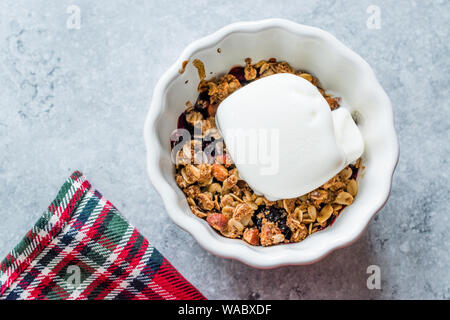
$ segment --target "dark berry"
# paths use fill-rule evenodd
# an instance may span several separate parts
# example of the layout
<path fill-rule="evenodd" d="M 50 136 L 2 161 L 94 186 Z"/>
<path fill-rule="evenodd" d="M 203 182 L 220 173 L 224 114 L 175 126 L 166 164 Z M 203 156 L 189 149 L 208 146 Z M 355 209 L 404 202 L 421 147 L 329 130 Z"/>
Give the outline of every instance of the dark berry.
<path fill-rule="evenodd" d="M 189 123 L 186 119 L 187 112 L 185 110 L 178 118 L 177 125 L 177 129 L 184 129 L 188 130 L 191 135 L 193 137 L 194 129 L 193 125 Z"/>
<path fill-rule="evenodd" d="M 358 170 L 359 172 L 358 168 L 355 168 L 357 167 L 351 164 L 349 166 L 352 170 L 352 174 L 351 179 L 356 179 L 358 175 Z"/>
<path fill-rule="evenodd" d="M 230 69 L 229 74 L 233 75 L 240 83 L 245 83 L 247 82 L 244 75 L 244 67 L 240 66 L 237 66 Z"/>

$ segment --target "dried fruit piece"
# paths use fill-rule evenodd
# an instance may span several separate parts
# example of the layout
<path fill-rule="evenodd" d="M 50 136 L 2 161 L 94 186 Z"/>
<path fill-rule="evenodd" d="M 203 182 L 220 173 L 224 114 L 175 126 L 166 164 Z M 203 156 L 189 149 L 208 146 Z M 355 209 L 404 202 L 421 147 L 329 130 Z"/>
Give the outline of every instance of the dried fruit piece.
<path fill-rule="evenodd" d="M 243 239 L 251 245 L 256 246 L 260 245 L 259 244 L 259 232 L 257 228 L 249 228 L 245 230 L 243 234 Z"/>
<path fill-rule="evenodd" d="M 228 176 L 228 171 L 223 165 L 216 163 L 214 163 L 212 167 L 212 173 L 214 177 L 215 178 L 219 181 L 223 182 Z"/>
<path fill-rule="evenodd" d="M 206 219 L 207 221 L 212 227 L 221 232 L 225 230 L 227 228 L 228 224 L 228 219 L 225 215 L 218 213 L 214 213 L 209 215 L 208 216 Z"/>

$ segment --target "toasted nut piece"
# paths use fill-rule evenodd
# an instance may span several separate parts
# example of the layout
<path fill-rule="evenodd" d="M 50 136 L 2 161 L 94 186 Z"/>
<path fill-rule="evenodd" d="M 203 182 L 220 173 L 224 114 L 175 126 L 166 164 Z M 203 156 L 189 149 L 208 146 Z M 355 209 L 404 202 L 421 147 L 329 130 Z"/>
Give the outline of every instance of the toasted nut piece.
<path fill-rule="evenodd" d="M 212 167 L 210 164 L 204 163 L 202 163 L 197 166 L 197 167 L 200 171 L 199 183 L 205 182 L 209 181 L 212 177 Z"/>
<path fill-rule="evenodd" d="M 283 241 L 284 241 L 284 235 L 282 234 L 280 229 L 272 222 L 268 221 L 264 218 L 263 221 L 261 229 L 260 239 L 261 245 L 266 246 L 267 246 L 279 243 Z"/>
<path fill-rule="evenodd" d="M 357 183 L 355 179 L 351 179 L 347 184 L 347 185 L 346 189 L 348 193 L 349 193 L 354 197 L 355 197 L 358 191 L 358 187 Z"/>
<path fill-rule="evenodd" d="M 315 221 L 317 217 L 317 211 L 315 207 L 311 205 L 309 206 L 308 207 L 308 214 L 311 220 Z"/>
<path fill-rule="evenodd" d="M 238 181 L 238 179 L 235 175 L 231 175 L 226 179 L 224 180 L 223 185 L 224 188 L 230 189 L 234 186 L 235 186 Z"/>
<path fill-rule="evenodd" d="M 241 203 L 245 202 L 244 201 L 233 193 L 228 194 L 237 201 Z"/>
<path fill-rule="evenodd" d="M 244 68 L 244 76 L 246 80 L 254 80 L 257 76 L 257 70 L 253 67 L 250 65 L 249 65 Z"/>
<path fill-rule="evenodd" d="M 209 116 L 214 117 L 217 111 L 218 107 L 218 105 L 216 104 L 209 104 L 207 108 L 208 114 Z"/>
<path fill-rule="evenodd" d="M 351 168 L 349 167 L 344 168 L 339 174 L 339 177 L 343 180 L 347 180 L 352 176 L 353 172 Z"/>
<path fill-rule="evenodd" d="M 230 206 L 234 207 L 235 205 L 235 199 L 230 195 L 232 194 L 226 194 L 228 195 L 224 195 L 221 199 L 221 201 L 220 203 L 222 207 L 226 206 Z"/>
<path fill-rule="evenodd" d="M 349 205 L 353 203 L 353 197 L 350 193 L 343 191 L 337 195 L 335 200 L 333 201 L 336 203 L 344 205 Z"/>
<path fill-rule="evenodd" d="M 294 198 L 292 199 L 285 199 L 282 201 L 283 207 L 287 212 L 288 214 L 292 212 L 295 208 L 295 203 L 296 199 Z"/>
<path fill-rule="evenodd" d="M 191 211 L 198 217 L 200 218 L 204 218 L 207 217 L 207 214 L 199 209 L 197 206 L 190 206 Z"/>
<path fill-rule="evenodd" d="M 336 97 L 327 97 L 325 98 L 331 110 L 334 110 L 338 108 L 340 104 L 341 99 Z"/>
<path fill-rule="evenodd" d="M 303 213 L 299 207 L 297 207 L 292 213 L 287 216 L 287 218 L 286 223 L 289 228 L 294 231 L 295 230 L 299 228 L 303 219 Z"/>
<path fill-rule="evenodd" d="M 250 205 L 246 203 L 241 203 L 236 206 L 233 216 L 233 218 L 241 222 L 245 227 L 249 223 L 254 212 L 254 211 Z"/>
<path fill-rule="evenodd" d="M 192 111 L 186 114 L 186 121 L 191 124 L 194 125 L 198 122 L 202 120 L 203 118 L 202 114 L 200 112 L 194 111 Z"/>
<path fill-rule="evenodd" d="M 208 186 L 212 184 L 213 178 L 213 177 L 209 178 L 208 180 L 201 182 L 199 180 L 198 185 L 201 187 Z"/>
<path fill-rule="evenodd" d="M 217 163 L 220 164 L 224 165 L 226 168 L 230 167 L 233 163 L 232 159 L 231 158 L 228 154 L 220 154 L 222 155 L 217 155 L 215 158 Z"/>
<path fill-rule="evenodd" d="M 277 234 L 273 236 L 273 244 L 275 244 L 283 242 L 285 239 L 284 235 L 282 234 Z"/>
<path fill-rule="evenodd" d="M 225 215 L 218 213 L 214 213 L 209 215 L 208 216 L 206 219 L 207 221 L 212 227 L 221 232 L 225 230 L 227 227 L 228 223 L 228 219 Z"/>
<path fill-rule="evenodd" d="M 344 182 L 339 181 L 338 177 L 336 176 L 335 176 L 323 185 L 322 186 L 321 188 L 328 190 L 329 189 L 333 191 L 336 191 L 346 186 Z"/>
<path fill-rule="evenodd" d="M 191 206 L 196 206 L 195 200 L 193 198 L 189 197 L 188 196 L 187 201 L 190 207 Z"/>
<path fill-rule="evenodd" d="M 230 228 L 233 233 L 236 233 L 241 234 L 244 229 L 244 225 L 239 221 L 233 218 L 231 218 L 228 222 L 228 227 Z"/>
<path fill-rule="evenodd" d="M 317 217 L 317 222 L 321 224 L 322 223 L 328 220 L 331 216 L 333 212 L 333 207 L 330 205 L 326 205 L 326 206 L 322 208 Z"/>
<path fill-rule="evenodd" d="M 311 74 L 305 73 L 301 73 L 300 76 L 301 77 L 308 81 L 312 82 L 313 78 Z"/>
<path fill-rule="evenodd" d="M 259 71 L 261 75 L 262 74 L 269 70 L 270 68 L 270 64 L 266 62 L 261 61 L 261 62 L 257 64 L 259 65 L 261 63 Z"/>
<path fill-rule="evenodd" d="M 243 239 L 251 245 L 256 246 L 260 245 L 259 244 L 259 232 L 257 228 L 249 228 L 245 230 L 243 235 Z"/>
<path fill-rule="evenodd" d="M 264 204 L 264 197 L 259 196 L 259 197 L 256 198 L 254 202 L 255 202 L 255 204 L 259 206 L 263 204 Z"/>
<path fill-rule="evenodd" d="M 334 213 L 332 214 L 336 214 L 335 215 L 339 213 L 339 212 L 342 208 L 343 206 L 339 204 L 334 203 L 332 204 L 331 204 L 334 210 Z"/>
<path fill-rule="evenodd" d="M 302 222 L 303 218 L 303 212 L 301 208 L 302 207 L 297 207 L 295 208 L 293 213 L 296 218 L 299 222 Z"/>
<path fill-rule="evenodd" d="M 220 184 L 218 183 L 213 183 L 208 186 L 208 191 L 212 193 L 213 194 L 217 193 L 221 193 L 222 188 Z"/>
<path fill-rule="evenodd" d="M 192 185 L 187 188 L 184 189 L 184 193 L 185 193 L 187 197 L 191 198 L 195 198 L 201 191 L 200 192 L 200 187 L 196 185 Z"/>
<path fill-rule="evenodd" d="M 212 167 L 212 172 L 214 177 L 219 181 L 223 182 L 228 176 L 228 170 L 223 166 L 217 163 L 214 163 Z"/>
<path fill-rule="evenodd" d="M 253 202 L 246 202 L 252 209 L 256 211 L 258 209 L 258 205 L 257 205 Z"/>
<path fill-rule="evenodd" d="M 192 184 L 196 182 L 197 182 L 200 177 L 200 169 L 199 169 L 193 165 L 189 164 L 188 165 L 187 165 L 181 170 L 181 174 L 188 184 Z"/>
<path fill-rule="evenodd" d="M 278 73 L 293 73 L 294 71 L 288 63 L 284 62 L 279 62 L 281 63 L 277 63 L 275 67 L 275 72 Z"/>
<path fill-rule="evenodd" d="M 313 200 L 320 201 L 325 201 L 328 197 L 328 192 L 324 190 L 318 189 L 315 190 L 309 193 L 309 197 Z"/>
<path fill-rule="evenodd" d="M 177 185 L 182 189 L 186 188 L 188 185 L 188 184 L 184 178 L 183 179 L 182 175 L 177 175 L 175 178 Z"/>
<path fill-rule="evenodd" d="M 231 206 L 225 206 L 222 208 L 222 212 L 227 218 L 231 218 L 232 217 L 235 210 L 235 208 Z"/>
<path fill-rule="evenodd" d="M 302 224 L 295 230 L 297 231 L 293 232 L 290 241 L 293 242 L 299 242 L 305 239 L 308 234 L 308 230 L 306 226 L 303 224 Z"/>
<path fill-rule="evenodd" d="M 264 200 L 264 204 L 269 207 L 274 205 L 275 203 L 274 201 L 270 201 L 264 197 L 263 200 Z"/>
<path fill-rule="evenodd" d="M 212 197 L 211 193 L 201 193 L 197 195 L 196 198 L 201 209 L 208 211 L 212 210 L 214 207 L 214 202 L 212 201 Z"/>

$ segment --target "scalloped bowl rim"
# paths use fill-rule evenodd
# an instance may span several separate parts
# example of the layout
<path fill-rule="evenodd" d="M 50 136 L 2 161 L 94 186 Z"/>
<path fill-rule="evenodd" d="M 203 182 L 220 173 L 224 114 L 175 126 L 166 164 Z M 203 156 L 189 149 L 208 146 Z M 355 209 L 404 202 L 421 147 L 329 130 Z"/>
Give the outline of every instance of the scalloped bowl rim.
<path fill-rule="evenodd" d="M 313 263 L 323 258 L 336 249 L 349 245 L 358 239 L 366 228 L 373 217 L 385 205 L 390 193 L 394 171 L 399 159 L 399 148 L 398 141 L 394 126 L 394 119 L 391 102 L 376 78 L 375 73 L 364 59 L 343 44 L 328 32 L 315 27 L 302 25 L 283 19 L 268 19 L 259 21 L 234 23 L 224 27 L 212 34 L 193 42 L 185 48 L 177 60 L 163 75 L 158 82 L 154 90 L 150 107 L 144 126 L 144 136 L 147 152 L 147 168 L 149 177 L 154 187 L 161 197 L 169 217 L 180 227 L 191 234 L 200 245 L 209 252 L 224 258 L 236 259 L 248 265 L 258 268 L 271 268 L 288 265 L 301 265 Z M 367 77 L 371 77 L 373 84 L 379 92 L 387 110 L 388 134 L 391 138 L 394 145 L 393 151 L 390 157 L 390 165 L 384 173 L 386 182 L 382 189 L 383 196 L 377 201 L 371 204 L 371 208 L 366 215 L 364 221 L 359 228 L 354 228 L 344 236 L 334 239 L 333 243 L 328 243 L 300 255 L 293 254 L 292 244 L 287 244 L 264 248 L 266 252 L 258 251 L 243 241 L 223 237 L 219 235 L 215 236 L 210 232 L 210 227 L 202 220 L 193 215 L 184 215 L 184 209 L 179 204 L 180 198 L 173 186 L 166 180 L 160 167 L 160 157 L 162 150 L 158 137 L 156 123 L 163 109 L 163 98 L 170 84 L 179 74 L 179 69 L 183 62 L 190 59 L 193 54 L 201 50 L 206 49 L 218 43 L 230 34 L 237 32 L 255 33 L 271 28 L 282 28 L 294 34 L 304 34 L 313 35 L 325 41 L 336 50 L 350 58 Z M 278 248 L 269 252 L 269 248 Z"/>

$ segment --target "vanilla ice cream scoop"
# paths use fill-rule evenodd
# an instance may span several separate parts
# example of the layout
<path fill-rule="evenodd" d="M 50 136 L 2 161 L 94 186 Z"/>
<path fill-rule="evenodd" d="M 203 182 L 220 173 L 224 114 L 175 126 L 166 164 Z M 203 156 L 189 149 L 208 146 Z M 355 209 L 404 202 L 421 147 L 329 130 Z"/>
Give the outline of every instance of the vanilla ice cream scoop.
<path fill-rule="evenodd" d="M 364 149 L 364 144 L 360 131 L 347 110 L 342 107 L 331 112 L 328 104 L 316 87 L 306 80 L 298 76 L 285 73 L 270 76 L 254 81 L 230 95 L 219 106 L 216 116 L 216 123 L 224 139 L 229 154 L 235 163 L 241 178 L 245 180 L 253 190 L 271 200 L 294 198 L 310 192 L 326 182 L 348 165 L 360 157 Z"/>

